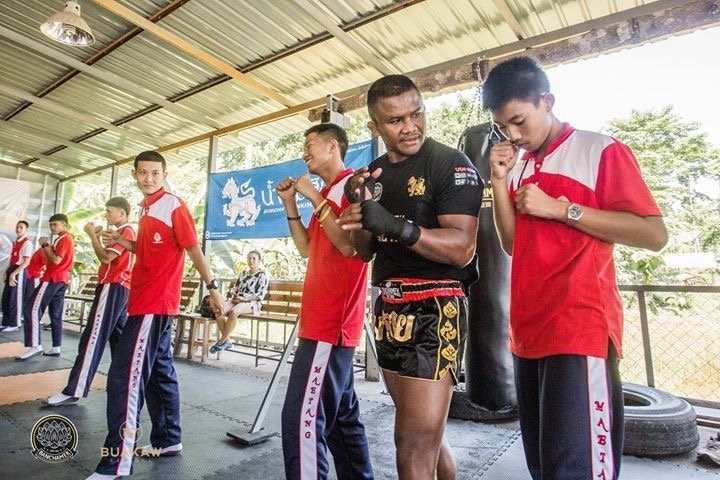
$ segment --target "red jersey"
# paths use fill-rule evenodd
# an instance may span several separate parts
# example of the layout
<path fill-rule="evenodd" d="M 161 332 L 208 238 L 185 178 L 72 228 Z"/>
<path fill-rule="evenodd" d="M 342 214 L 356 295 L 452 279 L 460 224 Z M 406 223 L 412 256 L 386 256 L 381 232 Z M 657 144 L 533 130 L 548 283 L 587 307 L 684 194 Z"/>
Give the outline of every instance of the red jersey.
<path fill-rule="evenodd" d="M 197 245 L 197 236 L 193 219 L 186 204 L 178 197 L 162 189 L 144 198 L 140 205 L 142 209 L 138 230 L 135 252 L 136 260 L 132 273 L 130 293 L 128 303 L 128 315 L 156 314 L 161 315 L 175 315 L 179 313 L 180 296 L 186 248 Z"/>
<path fill-rule="evenodd" d="M 622 305 L 617 286 L 612 244 L 600 240 L 563 223 L 517 213 L 511 271 L 510 338 L 512 352 L 523 358 L 540 358 L 551 355 L 573 354 L 607 358 L 608 337 L 621 356 L 623 321 Z M 566 197 L 570 202 L 596 209 L 631 212 L 640 216 L 661 216 L 660 212 L 642 177 L 637 161 L 629 148 L 611 137 L 592 132 L 577 131 L 567 125 L 562 134 L 549 148 L 543 159 L 527 153 L 517 162 L 510 179 L 511 197 L 519 186 L 532 182 L 553 198 Z"/>
<path fill-rule="evenodd" d="M 25 259 L 31 257 L 32 255 L 33 246 L 32 243 L 27 236 L 22 236 L 13 242 L 10 256 L 9 265 L 18 265 L 22 264 Z"/>
<path fill-rule="evenodd" d="M 69 283 L 69 274 L 74 262 L 74 243 L 71 234 L 66 231 L 57 237 L 52 243 L 52 249 L 56 256 L 62 257 L 58 265 L 51 262 L 47 262 L 45 272 L 42 278 L 42 282 L 61 282 L 67 284 Z"/>
<path fill-rule="evenodd" d="M 130 281 L 134 260 L 134 254 L 116 243 L 105 249 L 119 255 L 113 261 L 108 264 L 101 263 L 98 274 L 99 284 L 121 283 L 125 288 L 130 288 Z M 118 228 L 117 233 L 123 237 L 131 241 L 136 241 L 135 232 L 129 224 L 125 224 Z"/>
<path fill-rule="evenodd" d="M 358 346 L 363 328 L 367 288 L 367 264 L 355 256 L 350 258 L 344 257 L 328 238 L 319 222 L 313 216 L 308 227 L 308 233 L 310 240 L 310 248 L 301 306 L 299 333 L 299 337 L 344 346 Z M 353 172 L 350 168 L 343 172 L 329 185 L 322 189 L 321 193 L 337 217 L 349 205 L 343 193 L 344 184 Z"/>
<path fill-rule="evenodd" d="M 30 262 L 26 269 L 28 279 L 40 278 L 42 275 L 47 263 L 44 253 L 42 249 L 38 249 L 31 257 Z"/>

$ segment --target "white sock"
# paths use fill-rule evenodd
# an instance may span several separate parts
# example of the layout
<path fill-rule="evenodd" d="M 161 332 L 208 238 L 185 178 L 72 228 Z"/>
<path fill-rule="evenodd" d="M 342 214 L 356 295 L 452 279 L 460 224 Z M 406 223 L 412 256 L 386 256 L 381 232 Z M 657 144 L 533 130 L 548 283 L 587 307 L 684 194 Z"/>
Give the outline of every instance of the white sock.
<path fill-rule="evenodd" d="M 60 348 L 58 345 L 57 347 L 53 347 L 45 352 L 47 354 L 59 354 L 60 352 Z"/>
<path fill-rule="evenodd" d="M 36 345 L 38 346 L 31 347 L 18 358 L 24 359 L 23 360 L 31 357 L 42 351 L 42 346 L 40 345 Z"/>

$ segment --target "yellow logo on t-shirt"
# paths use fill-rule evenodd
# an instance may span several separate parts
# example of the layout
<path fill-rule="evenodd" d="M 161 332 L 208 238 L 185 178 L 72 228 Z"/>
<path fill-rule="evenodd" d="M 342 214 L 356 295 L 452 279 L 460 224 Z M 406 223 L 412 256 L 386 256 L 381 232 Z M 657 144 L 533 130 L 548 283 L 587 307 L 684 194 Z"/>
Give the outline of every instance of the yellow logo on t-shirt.
<path fill-rule="evenodd" d="M 421 177 L 416 179 L 414 176 L 411 176 L 408 181 L 408 186 L 407 191 L 408 189 L 409 196 L 419 196 L 425 194 L 425 179 Z"/>

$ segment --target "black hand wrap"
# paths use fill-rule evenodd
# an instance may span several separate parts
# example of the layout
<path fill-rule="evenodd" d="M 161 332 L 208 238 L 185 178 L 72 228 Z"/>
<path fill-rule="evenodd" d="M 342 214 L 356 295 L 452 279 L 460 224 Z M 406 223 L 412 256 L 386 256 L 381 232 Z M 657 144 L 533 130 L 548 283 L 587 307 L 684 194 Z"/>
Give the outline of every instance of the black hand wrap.
<path fill-rule="evenodd" d="M 407 220 L 393 216 L 391 213 L 378 203 L 372 200 L 367 200 L 362 202 L 362 227 L 376 235 L 384 235 L 389 238 L 397 240 L 401 244 L 408 246 L 414 245 L 419 239 L 421 232 L 418 226 Z"/>
<path fill-rule="evenodd" d="M 352 182 L 349 180 L 345 183 L 344 188 L 344 193 L 346 197 L 350 203 L 357 203 L 366 200 L 365 197 L 366 187 L 371 193 L 374 191 L 375 181 L 372 177 L 368 177 L 370 178 L 365 179 L 363 183 L 360 187 L 360 193 L 359 198 L 356 193 L 352 187 Z"/>

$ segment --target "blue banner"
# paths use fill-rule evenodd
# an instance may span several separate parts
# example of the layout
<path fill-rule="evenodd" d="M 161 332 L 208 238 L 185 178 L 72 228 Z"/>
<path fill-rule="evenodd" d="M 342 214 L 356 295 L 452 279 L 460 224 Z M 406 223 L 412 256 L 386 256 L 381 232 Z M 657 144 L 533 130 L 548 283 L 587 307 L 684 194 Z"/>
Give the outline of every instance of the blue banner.
<path fill-rule="evenodd" d="M 290 237 L 285 210 L 281 200 L 275 192 L 275 187 L 278 182 L 287 177 L 295 178 L 308 172 L 301 158 L 279 164 L 239 171 L 210 174 L 208 182 L 208 201 L 206 213 L 207 217 L 205 238 L 209 240 L 267 238 Z M 356 169 L 366 166 L 373 160 L 374 139 L 350 145 L 345 157 L 345 167 Z M 299 194 L 297 200 L 299 213 L 307 225 L 313 210 L 311 202 Z M 310 176 L 318 191 L 325 185 L 320 177 Z"/>

